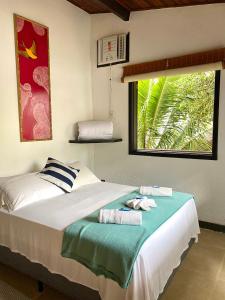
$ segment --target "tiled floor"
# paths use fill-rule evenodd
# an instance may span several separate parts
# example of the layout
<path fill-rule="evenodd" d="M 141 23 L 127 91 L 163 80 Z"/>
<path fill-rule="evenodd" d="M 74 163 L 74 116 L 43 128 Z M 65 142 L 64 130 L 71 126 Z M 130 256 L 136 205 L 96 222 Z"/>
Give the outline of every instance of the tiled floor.
<path fill-rule="evenodd" d="M 160 300 L 225 300 L 225 234 L 207 230 L 201 230 L 201 234 L 199 237 L 199 243 L 194 244 L 179 268 L 164 294 Z"/>
<path fill-rule="evenodd" d="M 225 300 L 225 234 L 207 230 L 202 230 L 199 240 L 199 243 L 192 246 L 186 257 L 172 279 L 160 300 Z M 24 294 L 35 300 L 69 300 L 68 298 L 49 288 L 46 288 L 44 292 L 40 294 L 36 289 L 36 281 L 2 265 L 0 265 L 0 279 L 5 281 Z M 85 300 L 78 297 L 79 300 Z"/>

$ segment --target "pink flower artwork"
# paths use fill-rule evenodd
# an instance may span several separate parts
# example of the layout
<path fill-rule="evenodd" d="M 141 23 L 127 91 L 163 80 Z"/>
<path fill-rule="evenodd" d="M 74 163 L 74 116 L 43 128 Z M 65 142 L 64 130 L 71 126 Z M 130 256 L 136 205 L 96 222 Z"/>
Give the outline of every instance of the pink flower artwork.
<path fill-rule="evenodd" d="M 24 20 L 20 18 L 18 18 L 16 24 L 16 26 L 17 32 L 23 31 L 22 30 L 24 26 Z"/>
<path fill-rule="evenodd" d="M 35 23 L 32 24 L 34 30 L 36 33 L 37 34 L 41 36 L 44 36 L 45 32 L 45 28 L 44 27 L 39 25 Z"/>
<path fill-rule="evenodd" d="M 30 98 L 32 98 L 31 85 L 29 83 L 25 83 L 23 86 L 22 84 L 20 89 L 21 95 L 21 102 L 22 114 L 23 112 L 26 107 L 28 103 Z"/>
<path fill-rule="evenodd" d="M 21 141 L 28 141 L 47 140 L 52 139 L 51 112 L 50 87 L 49 76 L 49 53 L 48 28 L 44 26 L 19 16 L 15 15 L 16 35 L 16 47 L 18 83 L 19 88 L 20 126 L 20 133 Z"/>
<path fill-rule="evenodd" d="M 49 92 L 49 83 L 48 68 L 44 66 L 40 66 L 36 68 L 35 67 L 33 74 L 33 78 L 34 82 L 35 82 L 40 86 L 44 88 L 47 92 L 48 94 Z"/>
<path fill-rule="evenodd" d="M 42 139 L 42 140 L 49 136 L 50 132 L 50 126 L 47 112 L 43 103 L 37 103 L 33 108 L 33 113 L 36 123 L 34 127 L 33 128 L 33 135 L 35 139 Z"/>

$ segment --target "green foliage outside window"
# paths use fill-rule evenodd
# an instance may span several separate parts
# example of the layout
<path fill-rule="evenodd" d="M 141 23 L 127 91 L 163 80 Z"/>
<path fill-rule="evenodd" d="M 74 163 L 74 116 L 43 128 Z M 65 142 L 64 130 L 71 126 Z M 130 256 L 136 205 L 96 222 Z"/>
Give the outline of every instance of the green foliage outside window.
<path fill-rule="evenodd" d="M 209 72 L 194 73 L 176 76 L 161 77 L 154 79 L 138 81 L 138 100 L 137 104 L 138 108 L 137 123 L 137 149 L 156 150 L 194 151 L 199 152 L 212 152 L 213 124 L 214 95 L 215 83 L 215 71 L 207 71 Z"/>

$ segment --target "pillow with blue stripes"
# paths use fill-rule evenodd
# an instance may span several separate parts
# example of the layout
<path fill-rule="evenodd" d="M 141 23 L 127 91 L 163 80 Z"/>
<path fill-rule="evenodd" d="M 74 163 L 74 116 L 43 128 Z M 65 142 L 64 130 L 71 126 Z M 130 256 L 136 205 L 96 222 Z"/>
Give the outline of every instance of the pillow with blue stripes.
<path fill-rule="evenodd" d="M 74 182 L 76 179 L 80 170 L 70 167 L 63 163 L 53 158 L 49 157 L 46 164 L 44 168 L 39 174 L 40 178 L 41 178 L 55 185 L 60 188 L 64 191 L 68 193 L 70 193 L 72 190 Z"/>

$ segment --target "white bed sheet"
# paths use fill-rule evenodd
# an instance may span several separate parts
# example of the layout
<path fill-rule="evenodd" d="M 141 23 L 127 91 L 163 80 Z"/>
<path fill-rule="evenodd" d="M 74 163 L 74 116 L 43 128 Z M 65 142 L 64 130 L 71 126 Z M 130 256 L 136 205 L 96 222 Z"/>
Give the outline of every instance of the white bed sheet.
<path fill-rule="evenodd" d="M 142 247 L 137 258 L 134 266 L 133 277 L 128 289 L 123 289 L 115 282 L 102 276 L 97 276 L 88 269 L 72 259 L 63 258 L 60 254 L 63 234 L 63 230 L 66 226 L 119 197 L 128 193 L 134 189 L 134 187 L 102 182 L 81 187 L 75 192 L 59 197 L 38 202 L 20 209 L 10 214 L 3 209 L 0 209 L 0 244 L 9 247 L 11 251 L 19 253 L 27 257 L 30 261 L 40 263 L 53 273 L 60 274 L 72 281 L 89 287 L 98 291 L 103 300 L 156 300 L 164 288 L 168 279 L 172 272 L 180 263 L 182 253 L 188 248 L 188 244 L 191 238 L 196 238 L 200 232 L 195 204 L 193 199 L 188 202 L 148 238 Z"/>

